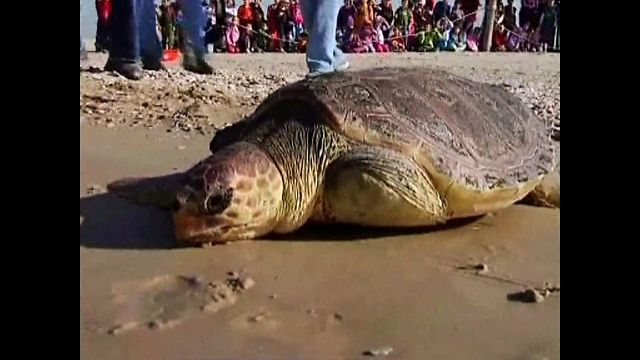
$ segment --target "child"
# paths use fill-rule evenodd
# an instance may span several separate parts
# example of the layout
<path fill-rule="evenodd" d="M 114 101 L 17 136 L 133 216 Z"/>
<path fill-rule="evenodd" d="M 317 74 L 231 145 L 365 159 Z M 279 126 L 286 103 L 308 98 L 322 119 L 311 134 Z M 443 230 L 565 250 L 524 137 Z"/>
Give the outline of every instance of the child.
<path fill-rule="evenodd" d="M 240 38 L 239 19 L 237 16 L 233 16 L 231 24 L 229 24 L 226 31 L 226 35 L 227 51 L 229 53 L 239 53 L 238 42 Z"/>
<path fill-rule="evenodd" d="M 402 52 L 406 51 L 406 48 L 403 36 L 401 31 L 399 27 L 395 26 L 393 29 L 392 35 L 390 39 L 391 50 L 395 52 Z"/>
<path fill-rule="evenodd" d="M 294 38 L 297 42 L 304 30 L 303 27 L 303 14 L 298 0 L 293 0 L 290 8 L 291 14 L 294 24 L 293 30 L 294 34 Z"/>
<path fill-rule="evenodd" d="M 271 51 L 271 40 L 269 36 L 269 31 L 268 26 L 266 22 L 262 21 L 258 29 L 258 33 L 256 37 L 256 45 L 259 52 L 267 51 Z"/>
<path fill-rule="evenodd" d="M 308 36 L 306 32 L 303 32 L 303 34 L 302 32 L 298 38 L 297 49 L 297 51 L 300 53 L 306 53 L 306 51 L 308 40 Z"/>
<path fill-rule="evenodd" d="M 514 27 L 509 33 L 507 37 L 506 50 L 512 52 L 520 52 L 521 38 L 523 35 L 521 28 L 517 26 L 514 26 Z"/>
<path fill-rule="evenodd" d="M 450 40 L 450 35 L 453 25 L 451 21 L 445 17 L 438 22 L 438 28 L 440 36 L 440 40 L 437 42 L 439 50 L 446 51 L 455 51 L 455 46 Z"/>
<path fill-rule="evenodd" d="M 507 35 L 507 33 L 505 29 L 502 25 L 497 25 L 494 29 L 493 37 L 493 41 L 492 48 L 493 46 L 493 51 L 502 52 L 506 51 Z"/>
<path fill-rule="evenodd" d="M 394 21 L 394 25 L 399 28 L 400 28 L 402 36 L 407 37 L 409 34 L 409 27 L 412 22 L 412 12 L 408 4 L 408 0 L 403 0 L 402 6 L 397 9 L 395 13 Z M 407 44 L 403 37 L 403 41 L 405 41 L 405 45 Z"/>
<path fill-rule="evenodd" d="M 463 24 L 459 23 L 452 29 L 450 35 L 450 42 L 453 48 L 453 51 L 463 51 L 467 48 L 466 39 L 466 35 L 461 29 L 462 25 Z"/>
<path fill-rule="evenodd" d="M 361 36 L 362 42 L 366 52 L 375 53 L 376 51 L 374 44 L 374 39 L 377 38 L 376 32 L 374 30 L 372 26 L 373 25 L 367 25 L 363 28 Z"/>
<path fill-rule="evenodd" d="M 380 16 L 378 16 L 378 20 L 376 24 L 377 25 L 375 30 L 376 34 L 376 38 L 374 44 L 377 52 L 389 52 L 390 50 L 389 45 L 385 43 L 385 37 L 384 35 L 386 20 Z"/>
<path fill-rule="evenodd" d="M 427 23 L 423 29 L 419 31 L 416 37 L 416 50 L 420 52 L 433 52 L 437 50 L 436 44 L 441 41 L 442 35 L 437 29 L 432 29 L 431 23 Z"/>
<path fill-rule="evenodd" d="M 467 36 L 467 49 L 468 51 L 477 52 L 478 50 L 478 45 L 480 40 L 481 28 L 479 27 L 475 27 Z"/>
<path fill-rule="evenodd" d="M 242 49 L 243 49 L 245 53 L 250 53 L 255 50 L 253 43 L 253 32 L 252 23 L 247 23 L 245 26 L 244 31 L 241 31 L 240 33 Z"/>
<path fill-rule="evenodd" d="M 158 21 L 161 28 L 162 42 L 162 47 L 166 50 L 174 48 L 174 40 L 176 15 L 174 11 L 175 8 L 169 4 L 168 0 L 163 0 L 162 4 L 160 7 L 160 15 Z"/>
<path fill-rule="evenodd" d="M 528 51 L 535 52 L 541 51 L 541 49 L 539 41 L 539 31 L 534 27 L 529 27 L 528 32 L 527 40 L 528 46 Z"/>
<path fill-rule="evenodd" d="M 348 48 L 348 52 L 353 53 L 362 53 L 366 51 L 366 49 L 362 41 L 358 35 L 357 32 L 353 31 L 351 35 L 349 44 Z"/>

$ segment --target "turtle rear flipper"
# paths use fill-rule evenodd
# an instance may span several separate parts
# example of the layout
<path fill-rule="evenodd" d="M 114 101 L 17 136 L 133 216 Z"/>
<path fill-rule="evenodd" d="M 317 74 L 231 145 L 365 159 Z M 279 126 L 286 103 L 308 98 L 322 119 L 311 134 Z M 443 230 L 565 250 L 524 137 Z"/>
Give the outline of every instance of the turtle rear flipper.
<path fill-rule="evenodd" d="M 170 209 L 174 207 L 176 203 L 176 195 L 183 186 L 185 179 L 185 173 L 173 173 L 175 174 L 153 177 L 125 178 L 109 183 L 107 186 L 108 191 L 139 204 L 159 207 L 165 209 Z"/>
<path fill-rule="evenodd" d="M 558 167 L 552 172 L 545 176 L 539 185 L 520 202 L 520 203 L 529 205 L 553 208 L 560 208 L 560 168 Z"/>

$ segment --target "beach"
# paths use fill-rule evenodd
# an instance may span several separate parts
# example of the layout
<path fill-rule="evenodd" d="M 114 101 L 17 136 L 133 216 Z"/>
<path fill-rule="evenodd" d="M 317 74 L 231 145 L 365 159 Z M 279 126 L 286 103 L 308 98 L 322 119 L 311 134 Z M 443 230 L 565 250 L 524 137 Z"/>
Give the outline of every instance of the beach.
<path fill-rule="evenodd" d="M 121 177 L 155 175 L 184 170 L 209 154 L 208 143 L 216 131 L 248 115 L 271 91 L 305 76 L 304 54 L 212 55 L 209 60 L 216 70 L 211 77 L 187 73 L 176 63 L 168 64 L 168 72 L 146 72 L 144 80 L 133 82 L 101 70 L 107 56 L 91 53 L 80 66 L 80 351 L 82 359 L 169 359 L 192 360 L 235 359 L 364 359 L 376 354 L 379 358 L 404 359 L 560 359 L 560 210 L 518 205 L 482 217 L 435 229 L 386 230 L 341 226 L 308 226 L 292 234 L 201 248 L 184 248 L 175 244 L 170 213 L 153 208 L 139 206 L 106 193 L 106 184 Z M 353 70 L 384 66 L 408 66 L 444 69 L 471 79 L 504 86 L 530 106 L 546 124 L 560 128 L 560 54 L 429 54 L 407 53 L 351 56 Z M 530 299 L 517 294 L 531 288 L 537 296 Z"/>

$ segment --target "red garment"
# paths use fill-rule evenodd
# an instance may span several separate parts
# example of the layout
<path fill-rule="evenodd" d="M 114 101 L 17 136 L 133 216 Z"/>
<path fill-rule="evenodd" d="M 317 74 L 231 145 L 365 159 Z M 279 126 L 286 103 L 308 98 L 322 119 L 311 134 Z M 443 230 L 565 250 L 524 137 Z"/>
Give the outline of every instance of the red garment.
<path fill-rule="evenodd" d="M 272 3 L 274 4 L 269 5 L 267 9 L 267 24 L 270 31 L 271 32 L 273 32 L 277 31 L 278 27 L 277 21 L 276 17 L 277 3 Z"/>
<path fill-rule="evenodd" d="M 480 1 L 478 0 L 461 0 L 461 8 L 465 14 L 468 14 L 478 10 L 478 9 L 480 5 Z"/>
<path fill-rule="evenodd" d="M 506 46 L 507 40 L 507 33 L 506 31 L 502 31 L 496 30 L 493 35 L 493 44 L 496 49 L 502 49 Z"/>
<path fill-rule="evenodd" d="M 237 14 L 239 21 L 240 25 L 245 26 L 249 24 L 253 24 L 253 23 L 255 16 L 254 10 L 252 6 L 250 5 L 241 5 L 238 9 Z"/>
<path fill-rule="evenodd" d="M 434 0 L 426 0 L 425 5 L 426 8 L 430 8 L 433 11 L 437 2 Z"/>
<path fill-rule="evenodd" d="M 96 0 L 96 7 L 98 18 L 102 21 L 107 22 L 110 16 L 112 9 L 112 0 Z"/>
<path fill-rule="evenodd" d="M 276 15 L 277 7 L 277 2 L 275 2 L 267 7 L 267 24 L 269 32 L 273 40 L 273 45 L 275 49 L 280 49 L 279 32 L 279 27 L 277 21 Z"/>

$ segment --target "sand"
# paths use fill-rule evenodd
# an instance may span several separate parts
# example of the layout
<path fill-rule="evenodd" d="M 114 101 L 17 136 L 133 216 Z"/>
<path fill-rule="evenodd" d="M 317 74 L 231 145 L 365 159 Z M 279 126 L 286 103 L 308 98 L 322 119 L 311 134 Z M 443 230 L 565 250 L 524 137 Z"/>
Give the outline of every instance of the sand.
<path fill-rule="evenodd" d="M 203 79 L 172 68 L 168 73 L 133 84 L 111 74 L 81 72 L 80 255 L 81 260 L 80 307 L 81 359 L 359 359 L 368 357 L 402 359 L 559 359 L 560 344 L 560 298 L 559 211 L 518 205 L 488 216 L 435 230 L 419 229 L 408 231 L 363 229 L 354 227 L 307 227 L 291 235 L 203 248 L 180 248 L 174 243 L 170 215 L 156 209 L 138 206 L 104 193 L 105 183 L 123 176 L 161 174 L 188 167 L 207 154 L 209 137 L 218 128 L 251 111 L 270 88 L 304 75 L 304 57 L 272 54 L 244 56 L 214 56 L 218 69 L 211 80 L 199 92 L 173 95 L 175 88 L 188 87 L 190 79 Z M 383 57 L 356 57 L 354 68 L 388 64 L 440 66 L 479 80 L 511 84 L 530 105 L 552 109 L 544 120 L 559 122 L 559 55 L 501 55 L 414 54 Z M 184 117 L 181 127 L 166 119 L 149 119 L 153 105 L 158 94 L 167 108 L 152 113 L 174 112 L 194 102 L 204 104 L 199 116 Z M 237 84 L 255 82 L 255 100 L 248 101 L 243 95 L 243 84 L 229 90 L 225 78 Z M 529 302 L 514 294 L 534 287 L 542 302 Z M 197 97 L 216 93 L 217 89 L 226 91 L 225 98 L 202 100 Z M 100 65 L 104 58 L 93 54 L 83 68 Z"/>

